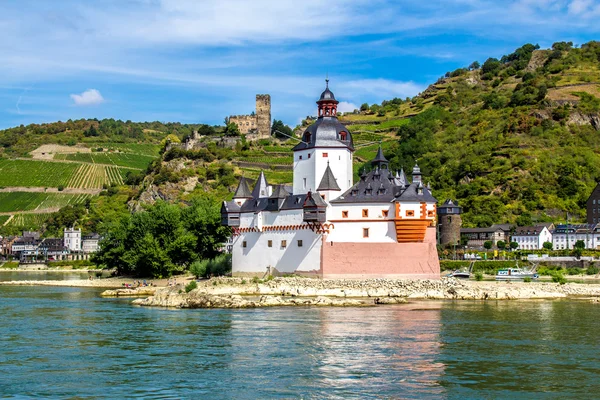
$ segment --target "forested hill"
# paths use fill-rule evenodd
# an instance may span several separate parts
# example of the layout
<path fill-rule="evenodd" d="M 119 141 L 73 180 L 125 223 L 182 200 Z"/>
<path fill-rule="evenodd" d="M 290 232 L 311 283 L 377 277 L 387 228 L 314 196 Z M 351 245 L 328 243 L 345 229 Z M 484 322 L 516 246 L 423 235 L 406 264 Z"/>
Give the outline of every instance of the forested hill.
<path fill-rule="evenodd" d="M 457 199 L 465 212 L 463 219 L 466 225 L 485 226 L 495 223 L 514 222 L 523 225 L 538 221 L 563 221 L 567 210 L 573 217 L 585 220 L 585 201 L 600 178 L 600 42 L 591 42 L 576 48 L 570 43 L 560 42 L 545 51 L 530 43 L 498 59 L 492 58 L 446 74 L 416 98 L 403 100 L 396 99 L 371 106 L 364 104 L 359 112 L 343 117 L 360 130 L 369 129 L 394 135 L 396 140 L 385 143 L 385 155 L 390 158 L 392 167 L 410 169 L 416 159 L 440 202 L 448 198 Z"/>
<path fill-rule="evenodd" d="M 199 131 L 203 134 L 214 134 L 222 128 L 198 124 L 165 123 L 156 121 L 152 122 L 137 122 L 117 120 L 110 118 L 101 120 L 95 119 L 84 119 L 53 122 L 51 123 L 23 125 L 5 130 L 0 130 L 0 154 L 8 157 L 23 156 L 27 157 L 29 152 L 44 144 L 73 145 L 81 143 L 136 143 L 157 144 L 171 133 L 181 139 L 191 134 L 194 130 Z"/>

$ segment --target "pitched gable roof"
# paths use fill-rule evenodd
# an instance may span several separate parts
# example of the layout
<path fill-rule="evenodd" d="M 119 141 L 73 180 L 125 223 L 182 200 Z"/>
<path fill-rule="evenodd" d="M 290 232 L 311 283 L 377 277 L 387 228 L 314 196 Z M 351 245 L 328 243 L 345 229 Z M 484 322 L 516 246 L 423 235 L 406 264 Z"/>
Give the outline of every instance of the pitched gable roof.
<path fill-rule="evenodd" d="M 328 163 L 328 164 L 321 181 L 316 191 L 325 191 L 330 190 L 335 191 L 339 191 L 341 190 L 336 180 Z"/>

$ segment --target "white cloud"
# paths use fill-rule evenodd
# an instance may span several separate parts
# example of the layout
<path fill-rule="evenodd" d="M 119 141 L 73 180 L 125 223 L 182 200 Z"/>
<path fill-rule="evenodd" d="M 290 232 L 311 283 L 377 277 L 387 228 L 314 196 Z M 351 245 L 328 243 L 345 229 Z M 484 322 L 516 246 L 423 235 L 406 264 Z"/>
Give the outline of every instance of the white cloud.
<path fill-rule="evenodd" d="M 104 102 L 104 98 L 98 90 L 94 89 L 89 89 L 80 94 L 71 94 L 70 97 L 74 100 L 75 105 L 80 106 L 85 106 L 96 105 L 100 104 Z"/>
<path fill-rule="evenodd" d="M 379 78 L 380 79 L 367 79 L 351 80 L 339 83 L 340 91 L 347 94 L 350 98 L 360 98 L 365 95 L 370 95 L 380 100 L 389 99 L 395 97 L 403 98 L 414 96 L 426 88 L 411 81 L 405 82 Z"/>
<path fill-rule="evenodd" d="M 569 4 L 568 8 L 568 12 L 571 14 L 579 15 L 588 10 L 589 6 L 593 4 L 591 0 L 574 0 Z"/>
<path fill-rule="evenodd" d="M 360 107 L 356 105 L 356 104 L 344 101 L 342 101 L 338 104 L 338 108 L 337 108 L 339 112 L 351 112 Z"/>

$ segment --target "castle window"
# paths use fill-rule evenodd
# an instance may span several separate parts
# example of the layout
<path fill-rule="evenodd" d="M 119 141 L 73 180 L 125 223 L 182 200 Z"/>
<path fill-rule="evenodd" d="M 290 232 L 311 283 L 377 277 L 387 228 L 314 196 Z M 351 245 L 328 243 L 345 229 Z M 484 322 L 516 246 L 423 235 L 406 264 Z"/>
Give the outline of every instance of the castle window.
<path fill-rule="evenodd" d="M 412 210 L 406 210 L 406 214 L 404 214 L 408 217 L 414 217 L 414 211 Z"/>
<path fill-rule="evenodd" d="M 382 210 L 382 216 L 384 217 L 388 217 L 389 211 L 387 210 Z"/>
<path fill-rule="evenodd" d="M 363 228 L 363 238 L 368 238 L 369 236 L 369 228 Z"/>
<path fill-rule="evenodd" d="M 298 247 L 303 247 L 303 242 L 302 240 L 298 240 L 297 243 L 298 243 Z"/>
<path fill-rule="evenodd" d="M 324 158 L 327 158 L 328 157 L 328 153 L 324 152 L 325 153 L 322 153 Z"/>
<path fill-rule="evenodd" d="M 322 199 L 325 200 L 325 195 L 323 194 L 321 194 Z"/>
<path fill-rule="evenodd" d="M 340 133 L 340 139 L 344 141 L 347 140 L 347 132 L 343 131 L 341 132 Z"/>
<path fill-rule="evenodd" d="M 272 246 L 272 240 L 268 240 L 268 247 L 271 248 Z"/>
<path fill-rule="evenodd" d="M 342 211 L 342 217 L 344 218 L 348 218 L 348 211 Z"/>
<path fill-rule="evenodd" d="M 434 215 L 433 211 L 431 210 L 430 209 L 427 213 L 428 217 L 433 217 Z"/>
<path fill-rule="evenodd" d="M 286 240 L 282 240 L 281 243 L 281 248 L 284 249 L 287 247 L 287 242 Z"/>
<path fill-rule="evenodd" d="M 302 160 L 303 158 L 303 157 L 301 154 L 299 157 L 299 160 Z"/>
<path fill-rule="evenodd" d="M 308 154 L 308 159 L 312 158 L 311 157 L 311 153 Z"/>
<path fill-rule="evenodd" d="M 242 242 L 242 247 L 245 248 L 247 247 L 247 242 L 245 241 Z"/>
<path fill-rule="evenodd" d="M 307 183 L 307 182 L 306 178 L 303 178 L 303 189 L 306 189 Z"/>
<path fill-rule="evenodd" d="M 362 216 L 366 218 L 367 216 L 368 218 L 368 209 L 363 209 L 362 212 Z"/>

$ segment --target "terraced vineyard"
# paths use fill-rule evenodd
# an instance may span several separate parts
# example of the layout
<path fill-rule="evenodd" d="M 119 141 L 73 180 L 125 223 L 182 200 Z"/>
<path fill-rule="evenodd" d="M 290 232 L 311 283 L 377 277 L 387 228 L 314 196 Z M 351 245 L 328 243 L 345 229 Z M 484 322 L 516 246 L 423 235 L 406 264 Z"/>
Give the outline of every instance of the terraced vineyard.
<path fill-rule="evenodd" d="M 126 171 L 120 168 L 110 166 L 87 164 L 81 164 L 75 173 L 68 182 L 66 186 L 73 188 L 102 188 L 104 184 L 109 185 L 113 183 L 119 184 L 123 184 L 123 179 L 125 175 Z"/>
<path fill-rule="evenodd" d="M 12 226 L 28 228 L 38 228 L 44 224 L 51 214 L 15 214 L 13 218 L 8 222 L 7 226 Z"/>
<path fill-rule="evenodd" d="M 26 192 L 0 192 L 0 212 L 10 212 L 27 211 L 39 209 L 58 208 L 68 205 L 72 205 L 85 202 L 92 195 L 86 194 L 73 194 Z"/>
<path fill-rule="evenodd" d="M 93 149 L 100 148 L 110 150 L 116 150 L 128 153 L 148 156 L 155 157 L 159 157 L 160 146 L 156 144 L 152 144 L 146 143 L 142 144 L 132 143 L 101 143 L 94 142 L 90 143 L 86 143 L 85 145 Z"/>
<path fill-rule="evenodd" d="M 55 154 L 54 159 L 77 161 L 89 163 L 110 165 L 121 166 L 129 168 L 144 169 L 157 157 L 145 155 L 124 153 L 110 153 L 96 152 L 94 153 L 82 153 L 60 154 Z"/>
<path fill-rule="evenodd" d="M 15 186 L 44 187 L 57 187 L 61 185 L 67 186 L 67 184 L 79 167 L 77 164 L 29 160 L 14 160 L 0 159 L 0 186 L 5 187 Z"/>

